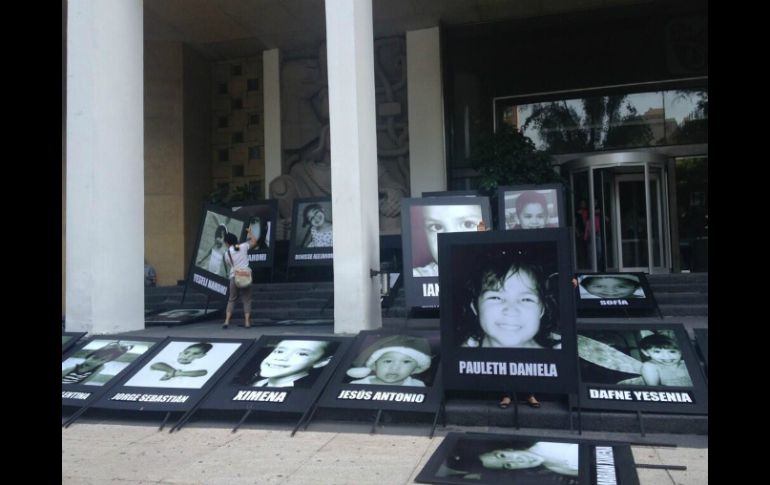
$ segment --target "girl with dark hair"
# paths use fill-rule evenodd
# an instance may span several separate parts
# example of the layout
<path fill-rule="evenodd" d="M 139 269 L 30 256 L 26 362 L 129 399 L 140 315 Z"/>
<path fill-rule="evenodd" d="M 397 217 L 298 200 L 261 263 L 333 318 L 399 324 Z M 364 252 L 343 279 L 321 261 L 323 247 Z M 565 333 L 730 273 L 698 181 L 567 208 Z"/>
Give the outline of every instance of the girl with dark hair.
<path fill-rule="evenodd" d="M 299 247 L 304 247 L 308 248 L 315 247 L 332 247 L 333 243 L 332 231 L 333 225 L 329 222 L 328 217 L 321 204 L 315 203 L 306 206 L 303 211 L 303 222 L 302 227 L 308 227 Z"/>
<path fill-rule="evenodd" d="M 250 324 L 251 296 L 251 285 L 244 288 L 239 288 L 235 283 L 235 271 L 249 268 L 248 256 L 247 251 L 255 247 L 257 242 L 252 231 L 251 226 L 247 226 L 247 240 L 240 244 L 238 243 L 236 235 L 228 232 L 223 240 L 226 247 L 227 258 L 226 262 L 230 265 L 229 278 L 229 298 L 226 310 L 226 316 L 225 321 L 222 326 L 223 329 L 227 329 L 233 313 L 235 302 L 240 295 L 243 303 L 245 320 L 244 327 L 249 328 Z M 244 249 L 243 245 L 249 246 Z"/>
<path fill-rule="evenodd" d="M 536 191 L 523 191 L 515 201 L 516 217 L 519 223 L 511 227 L 506 227 L 506 229 L 538 229 L 552 226 L 548 225 L 548 203 L 545 195 Z"/>
<path fill-rule="evenodd" d="M 520 348 L 560 348 L 560 338 L 553 333 L 557 323 L 556 305 L 547 289 L 547 283 L 542 267 L 527 262 L 512 260 L 503 265 L 495 264 L 502 261 L 489 260 L 472 275 L 467 284 L 467 307 L 463 308 L 463 316 L 460 320 L 460 330 L 466 335 L 460 346 L 467 347 Z"/>
<path fill-rule="evenodd" d="M 249 227 L 257 242 L 257 243 L 254 249 L 259 250 L 264 250 L 268 248 L 270 226 L 270 222 L 264 218 L 259 216 L 252 216 L 249 220 Z"/>
<path fill-rule="evenodd" d="M 458 335 L 463 335 L 461 346 L 468 347 L 511 348 L 529 348 L 552 349 L 561 347 L 560 338 L 555 332 L 558 320 L 557 306 L 549 290 L 548 280 L 542 266 L 523 261 L 518 255 L 503 251 L 487 259 L 471 273 L 466 286 L 467 304 L 462 309 L 462 315 L 459 321 Z M 510 396 L 504 395 L 498 406 L 505 410 L 511 403 Z M 537 408 L 541 405 L 531 393 L 526 400 L 530 406 Z"/>

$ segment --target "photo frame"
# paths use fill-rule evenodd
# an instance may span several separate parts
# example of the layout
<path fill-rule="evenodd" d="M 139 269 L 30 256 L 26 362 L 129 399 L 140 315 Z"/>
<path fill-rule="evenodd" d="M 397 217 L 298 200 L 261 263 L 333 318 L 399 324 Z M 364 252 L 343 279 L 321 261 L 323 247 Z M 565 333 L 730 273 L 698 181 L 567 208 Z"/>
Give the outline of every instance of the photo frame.
<path fill-rule="evenodd" d="M 149 326 L 156 325 L 165 325 L 170 326 L 187 324 L 212 318 L 221 313 L 221 309 L 213 308 L 173 308 L 145 315 L 145 324 Z"/>
<path fill-rule="evenodd" d="M 333 262 L 333 239 L 332 235 L 333 219 L 331 197 L 313 197 L 315 198 L 294 199 L 291 237 L 290 238 L 288 265 L 293 266 L 331 266 Z"/>
<path fill-rule="evenodd" d="M 209 295 L 219 299 L 227 299 L 229 290 L 229 269 L 231 262 L 225 262 L 226 254 L 226 246 L 224 242 L 224 234 L 231 233 L 238 235 L 240 243 L 245 232 L 246 222 L 238 215 L 226 208 L 213 205 L 206 205 L 203 212 L 202 221 L 188 274 L 188 288 L 195 288 Z"/>
<path fill-rule="evenodd" d="M 578 283 L 575 292 L 576 305 L 578 316 L 597 317 L 631 313 L 653 313 L 658 307 L 645 274 L 640 272 L 633 273 L 605 272 L 603 273 L 577 273 L 575 277 Z"/>
<path fill-rule="evenodd" d="M 530 184 L 528 185 L 504 186 L 498 188 L 498 218 L 500 230 L 532 229 L 568 227 L 563 192 L 563 184 Z"/>
<path fill-rule="evenodd" d="M 150 337 L 130 337 L 126 338 L 94 337 L 80 342 L 62 358 L 62 406 L 87 406 L 109 389 L 123 376 L 131 372 L 162 339 Z"/>
<path fill-rule="evenodd" d="M 567 393 L 577 393 L 576 354 L 576 339 L 569 250 L 569 234 L 566 228 L 522 231 L 489 231 L 475 234 L 467 233 L 443 234 L 438 237 L 441 257 L 441 304 L 440 319 L 444 380 L 446 389 Z"/>
<path fill-rule="evenodd" d="M 252 226 L 252 231 L 257 240 L 257 247 L 248 251 L 249 266 L 253 269 L 272 267 L 274 263 L 276 228 L 278 217 L 278 208 L 276 200 L 270 199 L 268 200 L 244 202 L 242 206 L 235 206 L 231 208 L 236 215 L 246 220 L 246 227 Z M 247 239 L 245 231 L 239 241 Z"/>
<path fill-rule="evenodd" d="M 482 221 L 490 228 L 492 223 L 489 201 L 488 197 L 458 196 L 445 197 L 409 198 L 402 199 L 401 208 L 404 288 L 407 308 L 420 307 L 439 307 L 439 275 L 437 234 L 450 230 L 455 231 L 478 232 L 477 225 Z"/>
<path fill-rule="evenodd" d="M 695 339 L 697 348 L 700 355 L 705 366 L 706 372 L 708 372 L 708 328 L 695 328 L 694 331 Z"/>
<path fill-rule="evenodd" d="M 99 398 L 93 408 L 156 411 L 189 411 L 205 395 L 241 356 L 251 344 L 253 340 L 225 339 L 199 339 L 175 337 L 169 337 L 152 351 L 142 363 L 120 379 L 110 390 Z"/>
<path fill-rule="evenodd" d="M 82 337 L 86 335 L 86 332 L 62 332 L 62 354 L 66 353 L 69 349 L 77 343 Z"/>
<path fill-rule="evenodd" d="M 631 449 L 628 444 L 606 443 L 578 439 L 480 433 L 464 433 L 450 432 L 444 439 L 415 479 L 416 483 L 445 484 L 496 484 L 503 483 L 515 485 L 588 485 L 599 483 L 611 483 L 627 485 L 640 485 Z"/>
<path fill-rule="evenodd" d="M 401 331 L 372 330 L 360 332 L 350 350 L 335 371 L 320 399 L 319 406 L 333 408 L 372 409 L 399 411 L 436 412 L 441 402 L 443 391 L 441 376 L 439 333 L 434 331 L 405 330 Z"/>
<path fill-rule="evenodd" d="M 704 375 L 687 333 L 682 324 L 625 323 L 582 323 L 578 329 L 578 346 L 580 377 L 581 407 L 588 409 L 600 409 L 687 414 L 708 414 L 708 392 Z"/>
<path fill-rule="evenodd" d="M 201 409 L 251 409 L 263 411 L 303 413 L 312 406 L 348 350 L 353 341 L 352 337 L 293 335 L 262 335 L 220 382 L 201 405 Z"/>
<path fill-rule="evenodd" d="M 452 190 L 450 191 L 434 191 L 422 192 L 421 197 L 425 198 L 428 197 L 434 197 L 457 196 L 479 196 L 481 195 L 478 190 Z"/>

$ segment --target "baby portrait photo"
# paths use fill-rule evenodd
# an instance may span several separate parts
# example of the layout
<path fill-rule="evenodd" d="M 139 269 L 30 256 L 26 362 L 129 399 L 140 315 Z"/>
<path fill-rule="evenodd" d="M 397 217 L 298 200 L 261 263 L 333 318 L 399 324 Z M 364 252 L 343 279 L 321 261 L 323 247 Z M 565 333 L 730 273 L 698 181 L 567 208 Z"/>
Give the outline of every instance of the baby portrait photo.
<path fill-rule="evenodd" d="M 124 384 L 126 386 L 168 388 L 177 388 L 200 389 L 225 362 L 242 344 L 238 343 L 212 343 L 204 341 L 195 342 L 185 341 L 172 341 Z"/>

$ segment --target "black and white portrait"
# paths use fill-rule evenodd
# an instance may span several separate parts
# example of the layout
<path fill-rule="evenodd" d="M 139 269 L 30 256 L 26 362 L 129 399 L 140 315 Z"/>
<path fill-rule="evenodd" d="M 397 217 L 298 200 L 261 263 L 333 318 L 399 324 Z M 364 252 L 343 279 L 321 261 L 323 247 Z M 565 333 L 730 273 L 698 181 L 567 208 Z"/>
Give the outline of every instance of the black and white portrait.
<path fill-rule="evenodd" d="M 438 341 L 432 342 L 427 337 L 401 334 L 393 335 L 372 335 L 361 341 L 357 356 L 352 362 L 346 372 L 345 382 L 350 384 L 367 385 L 380 385 L 422 387 L 431 387 L 438 362 Z"/>
<path fill-rule="evenodd" d="M 438 234 L 443 233 L 477 231 L 479 224 L 483 219 L 482 208 L 481 204 L 473 204 L 467 203 L 463 205 L 411 205 L 410 210 L 412 265 L 412 276 L 417 277 L 435 277 L 439 275 L 438 262 Z"/>
<path fill-rule="evenodd" d="M 560 349 L 559 318 L 556 287 L 558 282 L 557 243 L 545 241 L 540 243 L 511 243 L 477 246 L 469 245 L 455 248 L 451 257 L 455 279 L 451 291 L 458 347 L 473 348 L 505 348 Z"/>
<path fill-rule="evenodd" d="M 558 197 L 556 189 L 547 189 L 543 190 L 512 190 L 504 192 L 504 221 L 506 230 L 517 229 L 537 229 L 559 227 Z"/>
<path fill-rule="evenodd" d="M 333 245 L 332 231 L 333 225 L 331 200 L 321 200 L 323 201 L 303 202 L 297 203 L 297 212 L 294 221 L 294 246 L 297 248 L 331 248 Z"/>
<path fill-rule="evenodd" d="M 91 341 L 62 362 L 62 385 L 77 384 L 103 386 L 153 346 L 156 342 L 136 340 L 122 340 L 96 339 Z"/>
<path fill-rule="evenodd" d="M 639 277 L 633 274 L 611 273 L 613 274 L 587 274 L 578 276 L 578 286 L 580 298 L 584 300 L 599 299 L 633 299 L 646 298 L 644 290 Z"/>
<path fill-rule="evenodd" d="M 200 389 L 224 363 L 242 344 L 238 343 L 211 343 L 204 341 L 195 342 L 185 341 L 172 341 L 126 382 L 124 386 Z"/>
<path fill-rule="evenodd" d="M 232 233 L 239 237 L 244 229 L 244 222 L 221 214 L 218 214 L 211 210 L 207 210 L 203 224 L 198 247 L 198 251 L 195 260 L 195 266 L 223 278 L 228 278 L 227 268 L 225 260 L 226 247 L 224 243 L 224 238 L 227 233 Z"/>
<path fill-rule="evenodd" d="M 524 440 L 513 437 L 488 438 L 484 439 L 468 436 L 460 436 L 454 444 L 449 447 L 434 476 L 440 478 L 454 478 L 467 480 L 471 483 L 506 483 L 519 485 L 540 484 L 579 485 L 579 444 L 543 440 L 539 441 L 531 439 Z"/>
<path fill-rule="evenodd" d="M 233 380 L 233 384 L 241 386 L 292 388 L 311 388 L 322 371 L 332 360 L 340 342 L 321 339 L 286 339 L 278 337 L 270 337 L 268 342 L 259 350 L 241 372 L 237 374 Z"/>
<path fill-rule="evenodd" d="M 676 336 L 672 330 L 655 328 L 627 330 L 609 329 L 578 329 L 578 352 L 580 357 L 581 375 L 582 381 L 587 383 L 644 386 L 693 387 L 693 383 Z"/>

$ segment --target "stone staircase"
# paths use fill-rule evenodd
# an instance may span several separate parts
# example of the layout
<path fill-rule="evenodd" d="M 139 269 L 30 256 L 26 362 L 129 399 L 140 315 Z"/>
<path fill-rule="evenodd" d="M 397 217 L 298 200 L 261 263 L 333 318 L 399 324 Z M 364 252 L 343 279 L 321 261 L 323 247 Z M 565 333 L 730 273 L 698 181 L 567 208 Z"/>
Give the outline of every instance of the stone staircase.
<path fill-rule="evenodd" d="M 252 288 L 252 318 L 270 320 L 334 318 L 333 283 L 329 281 L 312 282 L 258 283 Z M 708 316 L 708 273 L 691 273 L 689 274 L 659 274 L 647 276 L 653 293 L 664 316 Z M 166 287 L 146 288 L 145 303 L 148 308 L 162 307 L 166 308 L 180 306 L 184 287 L 180 286 Z M 399 285 L 395 291 L 392 300 L 383 307 L 382 314 L 384 318 L 406 318 L 408 313 L 403 287 Z M 184 307 L 202 307 L 206 305 L 206 295 L 196 291 L 188 291 L 185 297 Z M 210 300 L 209 307 L 224 308 L 226 302 L 221 300 Z M 237 304 L 233 315 L 237 318 L 242 318 L 242 306 Z"/>
<path fill-rule="evenodd" d="M 663 315 L 679 317 L 686 316 L 708 316 L 708 273 L 675 273 L 673 274 L 664 274 L 646 275 L 653 293 Z"/>
<path fill-rule="evenodd" d="M 251 317 L 256 322 L 263 320 L 316 319 L 333 319 L 333 282 L 297 282 L 295 283 L 257 283 L 252 288 L 252 308 Z M 145 288 L 145 304 L 147 308 L 161 307 L 166 308 L 176 307 L 201 308 L 206 305 L 207 295 L 196 291 L 188 291 L 184 297 L 184 304 L 181 303 L 184 290 L 183 286 Z M 225 309 L 226 301 L 219 299 L 210 299 L 209 307 Z M 234 318 L 243 318 L 242 304 L 238 301 L 234 310 Z"/>

